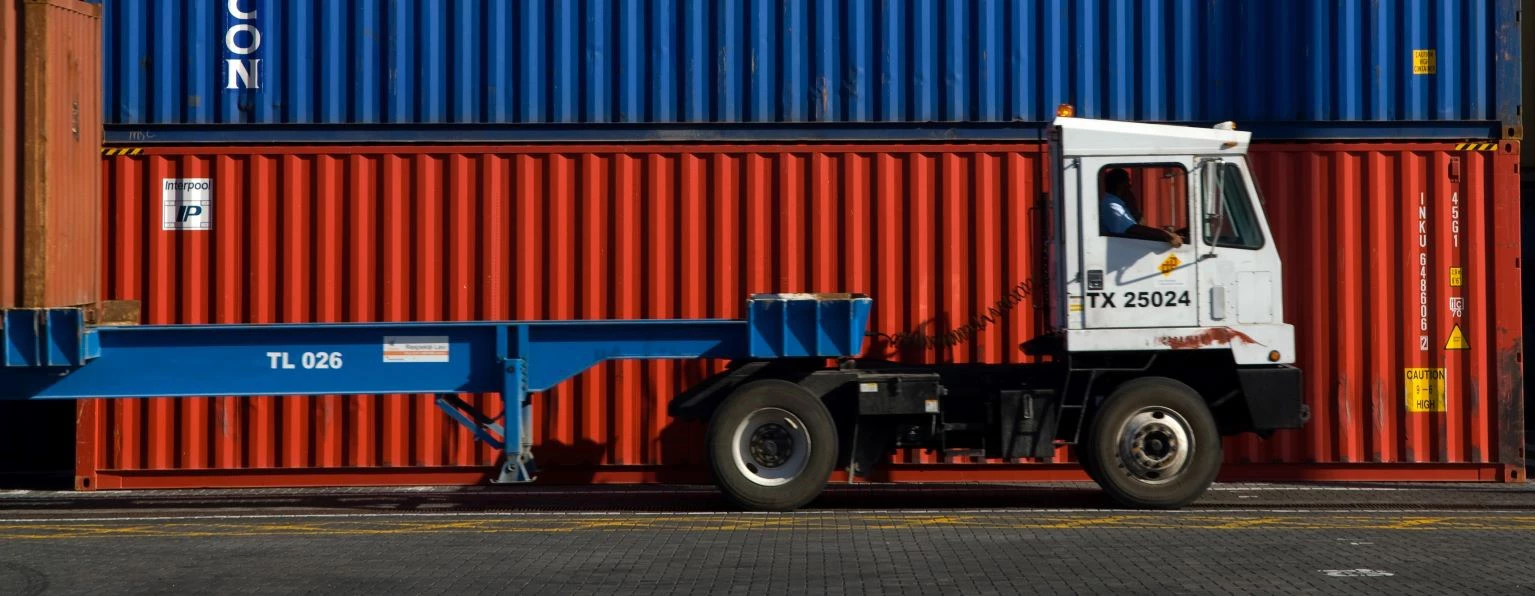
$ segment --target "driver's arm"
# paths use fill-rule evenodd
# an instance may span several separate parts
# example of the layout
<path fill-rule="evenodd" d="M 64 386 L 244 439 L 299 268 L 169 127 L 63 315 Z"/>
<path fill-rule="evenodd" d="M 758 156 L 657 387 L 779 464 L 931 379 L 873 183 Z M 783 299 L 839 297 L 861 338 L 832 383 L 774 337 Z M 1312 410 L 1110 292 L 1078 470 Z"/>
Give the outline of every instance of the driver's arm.
<path fill-rule="evenodd" d="M 1154 241 L 1168 242 L 1175 248 L 1182 246 L 1184 242 L 1183 238 L 1176 233 L 1160 229 L 1150 227 L 1138 224 L 1134 224 L 1124 231 L 1121 235 L 1126 237 Z"/>
<path fill-rule="evenodd" d="M 1183 239 L 1177 234 L 1139 224 L 1120 204 L 1110 204 L 1108 209 L 1099 216 L 1104 218 L 1106 231 L 1112 235 L 1129 238 L 1163 242 L 1167 242 L 1175 248 L 1180 247 L 1183 243 Z"/>

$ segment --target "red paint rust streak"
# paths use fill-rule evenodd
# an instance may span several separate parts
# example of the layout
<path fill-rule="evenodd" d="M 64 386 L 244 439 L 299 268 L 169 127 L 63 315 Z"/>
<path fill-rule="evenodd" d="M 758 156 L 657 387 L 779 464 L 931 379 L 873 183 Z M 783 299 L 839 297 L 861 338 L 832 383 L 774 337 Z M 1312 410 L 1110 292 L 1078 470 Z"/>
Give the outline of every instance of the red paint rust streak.
<path fill-rule="evenodd" d="M 1251 337 L 1241 332 L 1225 327 L 1208 329 L 1196 335 L 1161 337 L 1158 342 L 1175 350 L 1194 349 L 1217 345 L 1230 345 L 1235 339 L 1248 344 L 1262 345 Z"/>

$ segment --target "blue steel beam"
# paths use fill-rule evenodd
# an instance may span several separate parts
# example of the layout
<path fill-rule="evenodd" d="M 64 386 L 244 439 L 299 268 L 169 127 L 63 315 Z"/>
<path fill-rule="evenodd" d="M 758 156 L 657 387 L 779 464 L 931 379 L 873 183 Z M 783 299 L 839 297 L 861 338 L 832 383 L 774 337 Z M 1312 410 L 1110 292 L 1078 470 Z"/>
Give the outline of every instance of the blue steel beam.
<path fill-rule="evenodd" d="M 748 356 L 748 322 L 736 320 L 639 320 L 635 321 L 554 321 L 550 322 L 135 326 L 86 329 L 81 337 L 94 338 L 100 354 L 79 368 L 40 367 L 31 359 L 0 371 L 0 399 L 76 399 L 96 397 L 298 395 L 501 392 L 503 360 L 519 359 L 527 363 L 526 391 L 543 391 L 606 359 L 737 358 Z M 5 334 L 17 345 L 37 341 L 36 332 L 17 325 Z M 50 364 L 67 362 L 54 341 L 46 341 Z M 70 336 L 66 330 L 49 330 L 50 336 Z M 23 351 L 12 345 L 6 353 Z"/>
<path fill-rule="evenodd" d="M 450 417 L 504 454 L 497 482 L 526 482 L 535 479 L 530 393 L 545 390 L 604 360 L 637 358 L 736 358 L 749 356 L 749 321 L 701 320 L 355 324 L 86 327 L 80 309 L 5 312 L 0 347 L 0 399 L 72 399 L 98 397 L 439 393 L 438 404 Z M 505 420 L 499 428 L 478 412 L 455 407 L 455 393 L 500 393 Z"/>

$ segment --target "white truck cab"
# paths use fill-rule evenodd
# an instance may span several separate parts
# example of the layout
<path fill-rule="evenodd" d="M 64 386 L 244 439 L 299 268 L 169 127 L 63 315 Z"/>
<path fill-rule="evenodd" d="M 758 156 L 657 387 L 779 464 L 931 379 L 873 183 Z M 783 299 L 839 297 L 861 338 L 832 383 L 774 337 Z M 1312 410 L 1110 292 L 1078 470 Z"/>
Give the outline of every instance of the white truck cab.
<path fill-rule="evenodd" d="M 1051 127 L 1053 229 L 1046 261 L 1052 329 L 1024 345 L 1042 358 L 1035 364 L 907 364 L 854 358 L 828 370 L 823 362 L 745 361 L 694 387 L 671 403 L 674 416 L 708 418 L 708 454 L 717 484 L 737 504 L 750 509 L 782 510 L 803 506 L 820 493 L 835 466 L 845 467 L 849 480 L 866 475 L 896 448 L 915 448 L 991 458 L 1052 461 L 1062 445 L 1072 446 L 1073 459 L 1118 502 L 1130 507 L 1175 508 L 1195 501 L 1212 483 L 1222 462 L 1222 436 L 1300 427 L 1306 419 L 1292 327 L 1284 322 L 1282 268 L 1246 159 L 1250 135 L 1227 124 L 1206 128 L 1079 119 L 1063 115 Z"/>
<path fill-rule="evenodd" d="M 1073 352 L 1184 349 L 1230 350 L 1237 365 L 1294 363 L 1294 328 L 1284 323 L 1280 260 L 1245 159 L 1251 133 L 1222 128 L 1210 129 L 1062 117 L 1054 122 L 1059 205 L 1059 273 L 1063 274 L 1052 314 L 1057 328 L 1066 330 L 1066 349 Z M 1132 189 L 1137 182 L 1156 187 L 1135 189 L 1143 204 L 1128 207 L 1141 212 L 1140 224 L 1177 235 L 1181 243 L 1114 232 L 1106 221 L 1124 218 L 1105 197 L 1118 189 L 1105 188 L 1105 181 L 1116 171 L 1130 174 Z"/>

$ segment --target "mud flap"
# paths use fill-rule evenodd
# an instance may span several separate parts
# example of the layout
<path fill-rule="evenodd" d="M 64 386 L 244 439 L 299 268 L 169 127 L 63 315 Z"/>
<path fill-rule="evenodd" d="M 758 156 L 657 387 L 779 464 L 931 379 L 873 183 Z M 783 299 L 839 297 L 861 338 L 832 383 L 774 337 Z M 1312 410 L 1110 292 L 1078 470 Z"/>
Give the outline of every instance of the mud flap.
<path fill-rule="evenodd" d="M 1301 428 L 1307 418 L 1302 395 L 1302 371 L 1292 366 L 1275 366 L 1271 367 L 1241 367 L 1237 369 L 1237 374 L 1250 418 L 1252 430 L 1261 435 L 1266 436 L 1277 430 Z"/>

